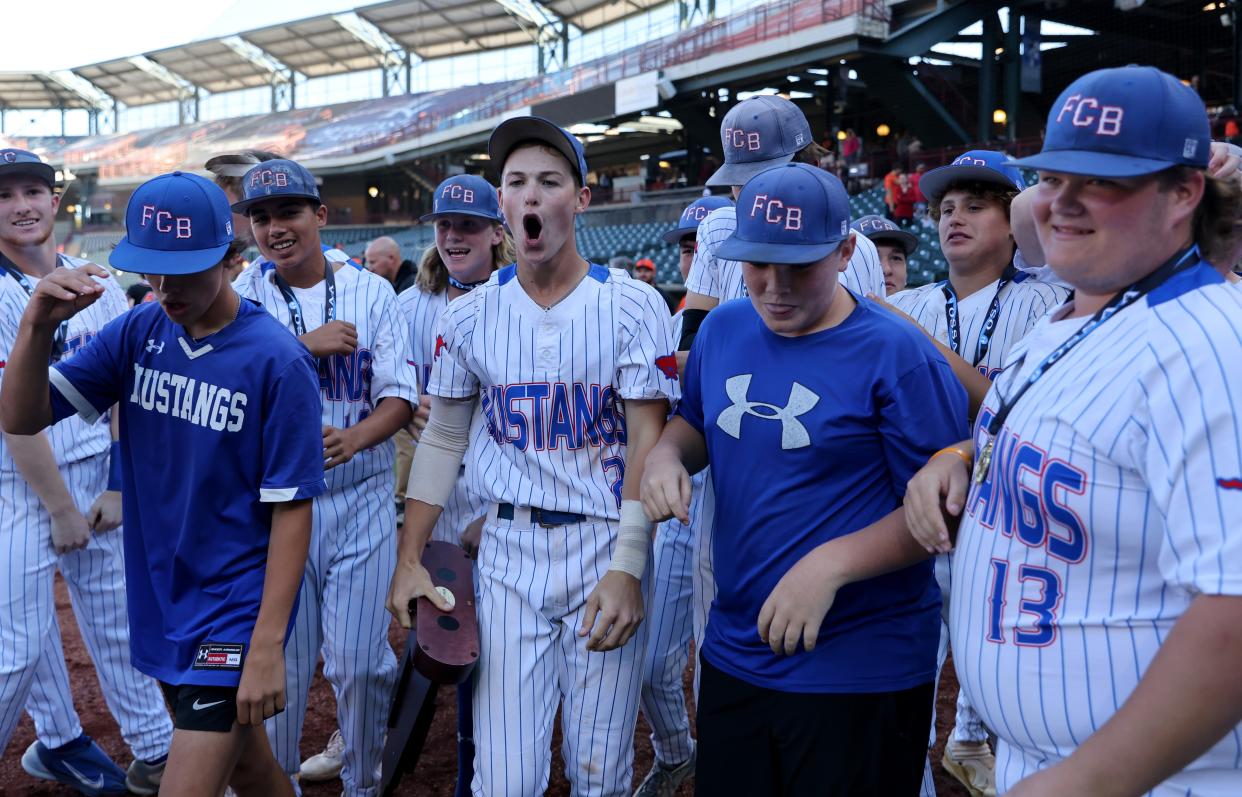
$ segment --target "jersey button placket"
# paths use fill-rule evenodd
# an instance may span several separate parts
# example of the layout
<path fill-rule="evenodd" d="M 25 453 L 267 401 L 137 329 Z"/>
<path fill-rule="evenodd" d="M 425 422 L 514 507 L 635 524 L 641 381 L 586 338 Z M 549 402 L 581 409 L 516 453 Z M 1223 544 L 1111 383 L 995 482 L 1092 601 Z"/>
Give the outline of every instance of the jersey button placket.
<path fill-rule="evenodd" d="M 558 343 L 558 334 L 556 326 L 549 313 L 545 313 L 538 326 L 536 342 L 539 366 L 544 369 L 554 369 L 557 363 L 556 358 Z"/>

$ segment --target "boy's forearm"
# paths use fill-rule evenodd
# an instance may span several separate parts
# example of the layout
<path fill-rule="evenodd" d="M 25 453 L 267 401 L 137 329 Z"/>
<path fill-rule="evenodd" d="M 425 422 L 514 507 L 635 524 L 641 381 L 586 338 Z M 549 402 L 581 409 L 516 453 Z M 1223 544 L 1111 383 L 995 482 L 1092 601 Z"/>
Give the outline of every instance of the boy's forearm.
<path fill-rule="evenodd" d="M 689 474 L 696 474 L 708 465 L 705 438 L 681 416 L 674 416 L 665 425 L 659 440 L 653 450 L 659 455 L 672 454 L 686 469 Z"/>
<path fill-rule="evenodd" d="M 625 403 L 627 424 L 626 466 L 622 489 L 623 498 L 627 499 L 638 500 L 644 465 L 648 455 L 660 438 L 665 419 L 668 413 L 668 403 L 663 400 L 635 401 L 628 399 Z"/>
<path fill-rule="evenodd" d="M 19 473 L 39 498 L 45 510 L 51 515 L 77 508 L 59 472 L 51 446 L 45 434 L 41 432 L 33 435 L 4 435 L 5 443 Z"/>
<path fill-rule="evenodd" d="M 52 349 L 55 327 L 30 323 L 23 319 L 5 367 L 5 378 L 0 385 L 0 428 L 11 434 L 32 435 L 50 426 L 53 420 L 48 379 L 48 360 Z"/>
<path fill-rule="evenodd" d="M 906 528 L 904 508 L 898 508 L 874 523 L 858 531 L 834 539 L 820 545 L 814 552 L 825 569 L 825 577 L 831 579 L 838 587 L 876 577 L 908 567 L 928 559 L 929 555 Z"/>
<path fill-rule="evenodd" d="M 304 499 L 274 505 L 271 530 L 261 603 L 250 646 L 261 645 L 277 645 L 283 648 L 286 630 L 303 576 L 311 533 L 312 500 Z"/>
<path fill-rule="evenodd" d="M 348 429 L 354 437 L 359 451 L 378 445 L 391 437 L 408 424 L 412 417 L 412 408 L 406 400 L 390 396 L 380 400 L 369 416 Z"/>

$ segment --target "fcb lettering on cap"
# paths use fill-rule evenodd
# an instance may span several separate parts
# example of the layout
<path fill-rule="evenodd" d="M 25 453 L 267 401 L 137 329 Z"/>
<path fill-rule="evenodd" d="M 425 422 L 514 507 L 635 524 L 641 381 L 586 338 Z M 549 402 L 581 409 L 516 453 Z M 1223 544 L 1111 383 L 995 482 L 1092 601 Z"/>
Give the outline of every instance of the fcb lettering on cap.
<path fill-rule="evenodd" d="M 751 98 L 736 104 L 726 115 L 721 126 L 721 136 L 725 162 L 705 183 L 709 186 L 742 186 L 750 179 L 766 169 L 787 163 L 801 150 L 814 141 L 807 118 L 794 103 L 781 97 L 765 95 Z"/>
<path fill-rule="evenodd" d="M 912 253 L 918 248 L 918 237 L 914 234 L 902 229 L 894 222 L 882 216 L 876 215 L 867 215 L 859 218 L 851 224 L 851 229 L 864 235 L 877 244 L 884 243 L 892 243 L 902 247 L 907 255 Z"/>
<path fill-rule="evenodd" d="M 131 196 L 125 214 L 126 234 L 110 255 L 110 263 L 119 269 L 146 274 L 179 275 L 201 272 L 221 262 L 233 237 L 232 218 L 227 197 L 214 183 L 197 175 L 178 171 L 154 178 L 141 185 Z"/>
<path fill-rule="evenodd" d="M 737 207 L 737 224 L 734 233 L 719 246 L 717 253 L 718 258 L 754 263 L 804 265 L 818 262 L 836 250 L 850 234 L 850 212 L 847 192 L 838 178 L 820 169 L 801 163 L 792 163 L 766 170 L 749 181 L 740 192 Z"/>
<path fill-rule="evenodd" d="M 244 174 L 241 181 L 242 199 L 232 205 L 232 210 L 244 216 L 254 204 L 274 198 L 299 198 L 321 202 L 316 180 L 306 168 L 294 161 L 283 159 L 275 159 L 255 165 Z"/>
<path fill-rule="evenodd" d="M 713 211 L 722 207 L 732 206 L 732 200 L 724 196 L 711 196 L 697 199 L 684 209 L 676 227 L 663 233 L 660 238 L 668 243 L 678 243 L 684 236 L 697 234 L 698 225 Z"/>
<path fill-rule="evenodd" d="M 1006 189 L 1024 190 L 1025 184 L 1020 171 L 1012 160 L 1005 153 L 991 150 L 972 150 L 958 156 L 951 164 L 927 171 L 920 179 L 919 188 L 931 202 L 936 203 L 948 192 L 954 183 L 971 182 L 980 182 L 994 184 Z"/>
<path fill-rule="evenodd" d="M 1039 154 L 1015 161 L 1017 165 L 1036 169 L 1102 177 L 1132 177 L 1150 174 L 1178 165 L 1206 169 L 1210 156 L 1210 128 L 1204 104 L 1196 92 L 1169 74 L 1150 66 L 1130 66 L 1093 71 L 1079 78 L 1061 93 L 1050 109 L 1043 148 Z"/>
<path fill-rule="evenodd" d="M 445 180 L 435 189 L 432 211 L 420 217 L 420 221 L 430 221 L 446 215 L 454 214 L 473 216 L 496 222 L 504 222 L 500 211 L 498 195 L 494 187 L 483 178 L 475 175 L 458 175 Z"/>

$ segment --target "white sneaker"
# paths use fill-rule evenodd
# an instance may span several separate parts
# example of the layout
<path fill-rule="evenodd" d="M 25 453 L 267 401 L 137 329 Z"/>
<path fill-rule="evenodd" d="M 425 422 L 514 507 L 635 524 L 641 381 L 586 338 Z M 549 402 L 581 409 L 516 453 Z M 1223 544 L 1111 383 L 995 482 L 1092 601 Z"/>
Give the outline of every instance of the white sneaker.
<path fill-rule="evenodd" d="M 324 751 L 309 758 L 301 764 L 299 775 L 301 781 L 308 782 L 328 781 L 339 777 L 343 764 L 343 752 L 344 746 L 341 732 L 338 730 L 333 733 L 328 741 Z"/>

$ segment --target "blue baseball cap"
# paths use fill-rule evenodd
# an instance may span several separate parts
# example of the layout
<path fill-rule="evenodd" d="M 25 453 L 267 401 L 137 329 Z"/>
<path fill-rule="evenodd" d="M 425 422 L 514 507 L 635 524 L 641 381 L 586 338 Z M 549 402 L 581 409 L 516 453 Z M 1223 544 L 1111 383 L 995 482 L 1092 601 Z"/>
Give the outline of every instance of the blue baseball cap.
<path fill-rule="evenodd" d="M 951 184 L 961 182 L 982 182 L 995 184 L 1003 188 L 1021 191 L 1025 188 L 1025 183 L 1019 170 L 1006 153 L 989 150 L 971 150 L 955 158 L 951 164 L 927 171 L 920 179 L 919 187 L 924 196 L 934 203 L 948 191 Z"/>
<path fill-rule="evenodd" d="M 907 255 L 911 254 L 917 248 L 919 240 L 917 236 L 901 228 L 891 220 L 879 215 L 867 215 L 859 218 L 851 224 L 851 229 L 867 237 L 875 243 L 892 242 L 902 247 Z"/>
<path fill-rule="evenodd" d="M 733 205 L 732 199 L 722 196 L 710 196 L 698 199 L 686 207 L 683 211 L 676 227 L 663 233 L 660 238 L 668 243 L 677 243 L 687 235 L 696 234 L 698 226 L 709 213 L 719 208 Z"/>
<path fill-rule="evenodd" d="M 420 221 L 430 221 L 445 215 L 456 214 L 480 217 L 496 222 L 503 222 L 496 189 L 482 177 L 471 175 L 458 175 L 442 181 L 434 193 L 432 211 L 420 217 Z"/>
<path fill-rule="evenodd" d="M 232 218 L 226 194 L 212 182 L 198 175 L 177 171 L 151 179 L 139 186 L 130 197 L 125 214 L 126 234 L 111 253 L 110 264 L 119 269 L 146 274 L 183 275 L 201 272 L 221 262 L 233 238 Z"/>
<path fill-rule="evenodd" d="M 55 183 L 55 171 L 52 166 L 44 162 L 35 154 L 25 150 L 13 148 L 0 149 L 0 176 L 23 174 L 33 176 L 53 187 Z"/>
<path fill-rule="evenodd" d="M 1137 177 L 1181 165 L 1205 170 L 1210 158 L 1210 128 L 1204 104 L 1196 92 L 1172 76 L 1151 66 L 1130 66 L 1092 71 L 1076 80 L 1062 92 L 1050 110 L 1042 152 L 1015 162 L 1027 168 L 1103 177 Z"/>
<path fill-rule="evenodd" d="M 535 116 L 509 118 L 502 122 L 493 130 L 488 143 L 489 157 L 499 171 L 503 171 L 505 161 L 515 147 L 524 141 L 535 140 L 551 146 L 566 158 L 574 169 L 581 184 L 585 185 L 588 170 L 582 143 L 576 137 L 547 119 Z"/>
<path fill-rule="evenodd" d="M 781 97 L 764 95 L 750 98 L 735 105 L 726 115 L 721 125 L 721 138 L 725 162 L 705 183 L 709 186 L 740 186 L 764 170 L 787 163 L 801 150 L 814 140 L 808 121 L 800 109 L 792 102 Z"/>
<path fill-rule="evenodd" d="M 791 163 L 764 171 L 746 183 L 739 195 L 736 230 L 718 248 L 717 255 L 722 259 L 754 263 L 803 265 L 815 263 L 832 253 L 849 236 L 850 210 L 847 192 L 838 178 L 820 169 L 801 163 Z"/>
<path fill-rule="evenodd" d="M 245 216 L 252 205 L 273 198 L 300 198 L 322 202 L 315 179 L 307 169 L 299 163 L 285 159 L 274 159 L 257 164 L 246 171 L 242 178 L 242 199 L 231 205 L 232 210 Z"/>

